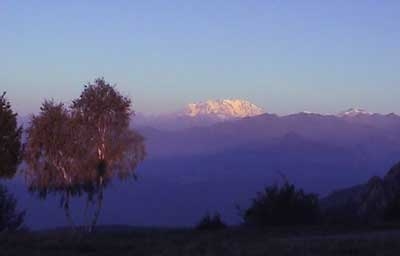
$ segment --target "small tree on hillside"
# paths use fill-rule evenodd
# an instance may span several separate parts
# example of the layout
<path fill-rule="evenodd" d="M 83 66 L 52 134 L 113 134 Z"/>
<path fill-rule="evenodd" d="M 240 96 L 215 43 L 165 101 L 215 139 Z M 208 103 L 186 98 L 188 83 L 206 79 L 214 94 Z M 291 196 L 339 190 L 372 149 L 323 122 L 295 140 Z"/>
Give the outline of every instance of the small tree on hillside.
<path fill-rule="evenodd" d="M 283 226 L 298 225 L 313 224 L 318 221 L 319 208 L 318 205 L 318 197 L 313 194 L 306 194 L 300 189 L 296 189 L 294 185 L 285 182 L 283 186 L 274 185 L 274 186 L 267 187 L 263 193 L 259 193 L 255 199 L 253 199 L 252 205 L 244 212 L 243 216 L 245 224 L 261 227 L 264 226 Z"/>

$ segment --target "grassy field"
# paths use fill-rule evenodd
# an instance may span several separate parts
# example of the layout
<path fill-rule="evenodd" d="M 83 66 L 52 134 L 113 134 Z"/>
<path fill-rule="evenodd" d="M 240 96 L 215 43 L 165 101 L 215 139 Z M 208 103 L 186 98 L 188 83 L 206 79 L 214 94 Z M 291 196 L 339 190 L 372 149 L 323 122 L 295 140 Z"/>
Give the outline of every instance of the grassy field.
<path fill-rule="evenodd" d="M 16 234 L 1 234 L 0 239 L 0 255 L 9 256 L 24 255 L 28 256 L 81 255 L 107 255 L 111 256 L 124 255 L 169 255 L 173 256 L 186 255 L 265 255 L 393 255 L 400 255 L 400 231 L 395 230 L 333 231 L 326 232 L 322 229 L 301 231 L 267 230 L 269 231 L 238 229 L 232 229 L 214 232 L 186 230 L 144 230 L 105 231 L 90 235 L 75 235 L 59 231 Z"/>

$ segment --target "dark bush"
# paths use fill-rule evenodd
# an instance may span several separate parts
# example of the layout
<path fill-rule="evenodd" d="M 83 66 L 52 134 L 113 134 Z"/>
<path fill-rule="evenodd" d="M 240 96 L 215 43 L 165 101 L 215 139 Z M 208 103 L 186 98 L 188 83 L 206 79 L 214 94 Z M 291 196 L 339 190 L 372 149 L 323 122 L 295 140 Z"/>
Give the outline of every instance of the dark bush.
<path fill-rule="evenodd" d="M 321 216 L 322 222 L 327 225 L 344 227 L 357 226 L 364 225 L 368 223 L 365 218 L 361 218 L 358 214 L 356 205 L 349 202 L 346 204 L 329 208 L 323 209 Z"/>
<path fill-rule="evenodd" d="M 7 231 L 16 231 L 22 228 L 22 225 L 24 220 L 25 212 L 18 212 L 16 208 L 17 204 L 16 200 L 7 190 L 4 186 L 0 185 L 0 232 Z"/>
<path fill-rule="evenodd" d="M 21 160 L 21 141 L 22 127 L 19 127 L 17 123 L 17 114 L 13 112 L 10 102 L 5 98 L 5 93 L 0 95 L 0 179 L 11 179 L 15 174 L 17 170 L 19 164 Z"/>
<path fill-rule="evenodd" d="M 384 211 L 384 219 L 385 221 L 394 222 L 399 222 L 400 220 L 400 195 L 398 194 L 389 202 Z"/>
<path fill-rule="evenodd" d="M 295 186 L 286 182 L 283 186 L 277 186 L 277 185 L 266 187 L 264 193 L 258 193 L 251 206 L 243 213 L 243 217 L 245 224 L 258 227 L 269 226 L 282 226 L 301 225 L 316 224 L 319 219 L 319 210 L 318 197 L 313 194 L 306 194 L 300 189 L 296 189 Z"/>
<path fill-rule="evenodd" d="M 219 230 L 224 229 L 228 226 L 221 220 L 221 218 L 219 214 L 215 214 L 214 217 L 208 214 L 197 224 L 196 229 L 199 230 Z"/>

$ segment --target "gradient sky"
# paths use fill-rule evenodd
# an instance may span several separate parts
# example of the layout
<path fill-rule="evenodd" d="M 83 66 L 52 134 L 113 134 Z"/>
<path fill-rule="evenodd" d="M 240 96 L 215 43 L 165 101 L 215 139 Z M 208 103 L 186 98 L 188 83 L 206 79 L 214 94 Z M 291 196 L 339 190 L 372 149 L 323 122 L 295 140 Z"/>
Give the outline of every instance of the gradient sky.
<path fill-rule="evenodd" d="M 220 0 L 118 1 L 28 1 L 0 0 L 0 89 L 6 91 L 16 110 L 22 114 L 37 112 L 44 97 L 68 101 L 78 96 L 85 83 L 99 76 L 104 76 L 106 80 L 118 84 L 119 89 L 133 98 L 135 109 L 140 112 L 163 112 L 176 110 L 186 103 L 218 98 L 245 98 L 263 107 L 268 111 L 281 114 L 306 110 L 310 111 L 334 113 L 353 106 L 379 112 L 400 112 L 400 1 L 366 0 L 304 0 L 224 1 Z"/>

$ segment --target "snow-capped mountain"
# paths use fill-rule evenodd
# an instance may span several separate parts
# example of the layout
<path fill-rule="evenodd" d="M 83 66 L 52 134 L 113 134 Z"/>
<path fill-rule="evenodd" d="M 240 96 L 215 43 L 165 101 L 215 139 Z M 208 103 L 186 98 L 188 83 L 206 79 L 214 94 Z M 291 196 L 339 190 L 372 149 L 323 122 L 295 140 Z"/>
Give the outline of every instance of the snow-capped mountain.
<path fill-rule="evenodd" d="M 263 109 L 245 100 L 235 99 L 226 99 L 222 100 L 209 100 L 202 102 L 189 104 L 179 111 L 152 116 L 141 114 L 140 113 L 136 116 L 134 124 L 137 126 L 147 126 L 163 130 L 163 129 L 170 130 L 180 130 L 193 127 L 200 127 L 212 125 L 223 121 L 232 120 L 260 115 L 264 113 Z"/>
<path fill-rule="evenodd" d="M 216 117 L 223 120 L 230 119 L 249 117 L 259 115 L 264 113 L 263 109 L 253 104 L 248 101 L 239 99 L 224 99 L 222 100 L 208 100 L 204 102 L 194 103 L 188 104 L 184 110 L 183 115 L 191 117 L 208 116 Z"/>
<path fill-rule="evenodd" d="M 362 115 L 373 115 L 373 113 L 371 113 L 363 109 L 356 108 L 352 108 L 345 111 L 339 113 L 338 116 L 341 117 L 354 117 Z"/>

